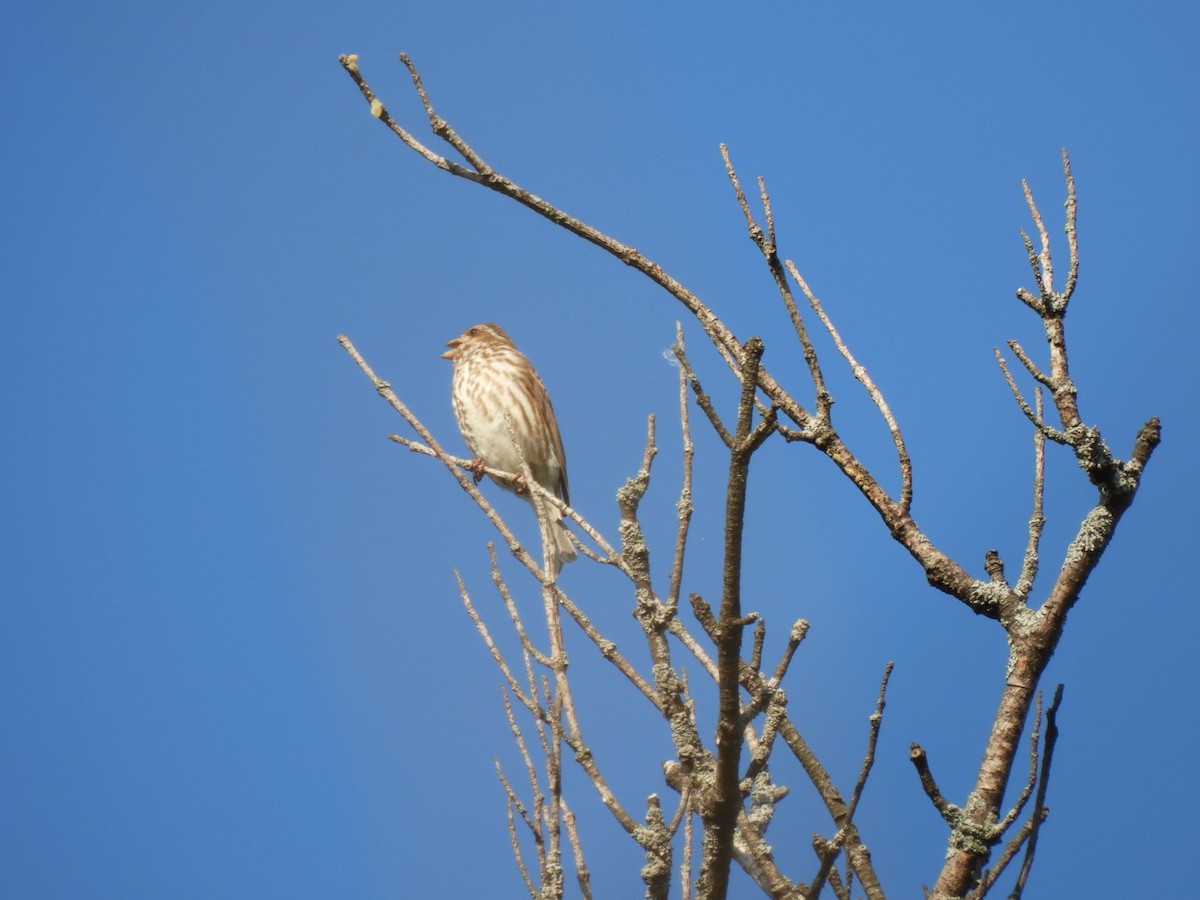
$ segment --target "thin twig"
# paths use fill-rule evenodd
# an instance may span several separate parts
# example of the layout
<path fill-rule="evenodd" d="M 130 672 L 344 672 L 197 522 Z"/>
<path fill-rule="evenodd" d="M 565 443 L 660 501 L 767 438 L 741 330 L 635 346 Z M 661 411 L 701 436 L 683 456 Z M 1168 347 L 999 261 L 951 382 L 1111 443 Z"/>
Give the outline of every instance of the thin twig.
<path fill-rule="evenodd" d="M 766 634 L 766 621 L 758 617 L 755 627 L 752 643 L 752 647 L 751 656 L 749 664 L 753 669 L 758 670 L 761 668 L 763 646 Z"/>
<path fill-rule="evenodd" d="M 1043 220 L 1027 181 L 1022 179 L 1022 187 L 1026 201 L 1037 230 L 1041 243 L 1041 250 L 1037 258 L 1038 265 L 1034 270 L 1044 300 L 1049 302 L 1053 293 L 1053 273 L 1048 234 Z M 1030 242 L 1026 239 L 1027 245 L 1031 246 Z"/>
<path fill-rule="evenodd" d="M 995 883 L 1007 868 L 1015 856 L 1025 844 L 1032 832 L 1034 822 L 1032 818 L 1024 823 L 1017 833 L 1001 852 L 997 858 L 995 864 L 980 875 L 977 886 L 967 895 L 966 900 L 981 900 L 988 894 Z M 1013 900 L 1011 893 L 1009 900 Z"/>
<path fill-rule="evenodd" d="M 477 172 L 484 176 L 490 175 L 493 171 L 471 147 L 465 143 L 448 122 L 437 115 L 425 90 L 422 79 L 408 55 L 402 52 L 398 57 L 408 70 L 419 97 L 426 111 L 433 132 L 448 143 L 463 156 Z"/>
<path fill-rule="evenodd" d="M 806 900 L 817 900 L 824 886 L 835 872 L 834 867 L 846 837 L 849 825 L 853 819 L 875 759 L 877 742 L 883 719 L 887 686 L 895 664 L 889 660 L 881 679 L 876 707 L 870 718 L 868 743 L 859 774 L 845 817 L 845 823 L 831 841 L 821 843 L 818 853 L 820 864 L 817 872 L 810 884 L 810 892 Z"/>
<path fill-rule="evenodd" d="M 459 176 L 473 180 L 478 180 L 478 176 L 456 163 L 451 162 L 432 152 L 394 120 L 359 73 L 357 54 L 342 55 L 339 60 L 347 73 L 351 76 L 370 105 L 371 114 L 382 122 L 408 146 L 437 167 Z"/>
<path fill-rule="evenodd" d="M 503 601 L 525 653 L 529 655 L 541 666 L 550 666 L 552 660 L 534 646 L 525 628 L 520 616 L 519 611 L 501 574 L 494 545 L 489 541 L 488 546 L 490 558 L 492 580 Z"/>
<path fill-rule="evenodd" d="M 605 637 L 592 623 L 590 619 L 567 595 L 560 592 L 558 600 L 574 621 L 597 648 L 602 656 L 616 667 L 638 691 L 654 705 L 659 707 L 659 699 L 653 687 L 617 648 L 615 643 Z"/>
<path fill-rule="evenodd" d="M 928 797 L 942 817 L 953 827 L 957 824 L 959 811 L 958 807 L 948 802 L 939 789 L 930 769 L 926 752 L 920 745 L 914 742 L 910 747 L 910 759 L 917 770 L 922 787 Z"/>
<path fill-rule="evenodd" d="M 1014 590 L 1015 594 L 1023 602 L 1027 601 L 1038 573 L 1040 542 L 1046 522 L 1044 511 L 1045 469 L 1045 435 L 1043 431 L 1035 428 L 1033 432 L 1034 458 L 1033 505 L 1028 528 L 1028 541 L 1023 559 L 1022 570 Z M 1043 419 L 1043 397 L 1040 387 L 1035 387 L 1035 413 L 1038 419 Z"/>
<path fill-rule="evenodd" d="M 1042 385 L 1051 390 L 1056 389 L 1053 379 L 1042 371 L 1033 361 L 1023 348 L 1020 343 L 1015 340 L 1008 340 L 1007 344 L 1033 378 Z"/>
<path fill-rule="evenodd" d="M 895 664 L 890 660 L 886 665 L 880 684 L 876 707 L 870 718 L 870 725 L 868 743 L 856 785 L 849 804 L 847 819 L 852 821 L 863 792 L 868 777 L 874 762 L 877 742 L 883 719 L 887 686 Z"/>
<path fill-rule="evenodd" d="M 897 454 L 901 478 L 900 507 L 906 514 L 911 507 L 913 488 L 912 463 L 900 427 L 883 394 L 870 376 L 866 368 L 857 361 L 824 309 L 823 305 L 800 274 L 792 260 L 786 260 L 786 268 L 799 286 L 834 342 L 836 347 L 849 366 L 855 378 L 862 384 L 887 425 Z"/>
<path fill-rule="evenodd" d="M 1026 782 L 1019 797 L 1003 820 L 999 823 L 996 829 L 997 834 L 1002 834 L 1007 831 L 1020 815 L 1033 791 L 1037 780 L 1040 739 L 1041 716 L 1043 711 L 1041 690 L 1037 696 L 1034 714 L 1034 720 L 1030 738 L 1030 765 Z"/>
<path fill-rule="evenodd" d="M 1077 201 L 1075 185 L 1066 148 L 1062 148 L 1062 160 L 1067 189 L 1067 198 L 1065 203 L 1066 217 L 1064 229 L 1067 236 L 1070 258 L 1068 276 L 1062 293 L 1063 297 L 1064 307 L 1073 294 L 1077 282 L 1079 265 L 1079 252 L 1077 234 Z"/>
<path fill-rule="evenodd" d="M 759 178 L 760 197 L 768 227 L 765 233 L 754 218 L 725 144 L 719 147 L 727 175 L 734 189 L 736 198 L 746 220 L 750 237 L 762 254 L 786 309 L 803 353 L 813 383 L 818 418 L 827 422 L 833 401 L 825 382 L 818 357 L 793 295 L 777 251 L 774 223 L 769 196 L 763 179 Z"/>
<path fill-rule="evenodd" d="M 704 391 L 699 379 L 691 365 L 682 344 L 678 344 L 672 349 L 686 377 L 698 404 L 707 417 L 718 436 L 727 447 L 732 447 L 734 438 L 727 429 L 712 403 L 711 399 Z"/>
<path fill-rule="evenodd" d="M 690 813 L 690 803 L 684 817 L 684 833 L 682 855 L 680 866 L 680 883 L 682 900 L 689 900 L 693 897 L 691 880 L 692 874 L 692 862 L 694 835 L 693 830 L 693 817 Z"/>
<path fill-rule="evenodd" d="M 596 554 L 569 532 L 575 546 L 592 559 L 600 563 L 622 568 L 621 558 L 599 531 L 576 510 L 534 480 L 525 482 L 525 488 L 538 496 L 543 503 L 551 504 L 561 511 L 565 517 L 574 521 L 601 549 L 603 555 Z M 512 482 L 518 480 L 519 473 L 513 473 L 487 466 L 477 466 L 478 461 L 453 456 L 446 453 L 445 460 L 462 470 L 473 474 L 478 471 L 498 480 Z M 434 449 L 418 441 L 395 434 L 389 434 L 388 439 L 407 448 L 415 453 L 436 458 L 441 458 Z"/>
<path fill-rule="evenodd" d="M 772 676 L 773 683 L 777 685 L 781 683 L 791 663 L 794 653 L 805 638 L 810 627 L 808 620 L 801 619 L 792 624 L 789 634 L 789 640 Z"/>
<path fill-rule="evenodd" d="M 1047 424 L 1040 413 L 1031 408 L 1021 392 L 1014 379 L 1002 354 L 997 348 L 994 352 L 1003 375 L 1020 409 L 1039 432 L 1057 443 L 1064 445 L 1071 445 L 1072 441 L 1069 435 Z"/>
<path fill-rule="evenodd" d="M 536 832 L 530 822 L 530 817 L 509 783 L 497 759 L 495 763 L 498 775 L 506 795 L 507 821 L 511 847 L 518 870 L 532 898 L 537 898 L 539 894 L 538 888 L 534 883 L 525 864 L 517 831 L 514 814 L 515 808 L 535 836 L 537 842 Z"/>
<path fill-rule="evenodd" d="M 583 900 L 591 900 L 590 872 L 587 866 L 580 839 L 575 814 L 567 805 L 564 799 L 562 806 L 563 808 L 564 823 L 573 855 L 576 873 L 576 878 Z"/>
<path fill-rule="evenodd" d="M 546 863 L 542 874 L 543 892 L 549 897 L 558 900 L 563 897 L 564 879 L 561 844 L 563 811 L 562 750 L 565 739 L 563 720 L 564 701 L 561 692 L 551 690 L 548 678 L 543 678 L 543 697 L 545 705 L 551 712 L 549 721 L 551 736 L 549 747 L 543 752 L 546 776 L 547 800 L 545 809 L 546 835 Z"/>
<path fill-rule="evenodd" d="M 454 573 L 460 596 L 469 616 L 480 634 L 489 652 L 513 694 L 525 708 L 537 717 L 542 717 L 544 711 L 540 710 L 535 694 L 529 695 L 515 677 L 491 636 L 486 624 L 475 609 L 461 576 L 456 569 Z"/>
<path fill-rule="evenodd" d="M 677 610 L 682 581 L 684 558 L 690 523 L 694 508 L 692 486 L 695 447 L 691 437 L 688 397 L 688 378 L 681 363 L 678 368 L 679 372 L 679 409 L 682 444 L 682 484 L 677 504 L 678 526 L 666 605 L 668 614 L 673 616 Z M 676 344 L 682 351 L 684 344 L 682 324 L 676 321 Z"/>
<path fill-rule="evenodd" d="M 1048 813 L 1045 803 L 1053 754 L 1058 737 L 1057 714 L 1062 702 L 1064 686 L 1060 683 L 1056 689 L 1053 700 L 1046 714 L 1046 732 L 1039 784 L 1030 823 L 1030 832 L 1022 867 L 1015 887 L 1010 895 L 1010 900 L 1020 900 L 1031 870 L 1037 846 L 1040 827 Z"/>

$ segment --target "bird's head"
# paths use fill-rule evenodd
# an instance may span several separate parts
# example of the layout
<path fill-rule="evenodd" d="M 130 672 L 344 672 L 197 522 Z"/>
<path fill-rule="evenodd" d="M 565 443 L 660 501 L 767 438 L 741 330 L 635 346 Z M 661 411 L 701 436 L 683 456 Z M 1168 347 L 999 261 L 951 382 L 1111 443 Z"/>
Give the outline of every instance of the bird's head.
<path fill-rule="evenodd" d="M 513 342 L 499 325 L 492 323 L 483 323 L 469 327 L 460 335 L 446 344 L 449 349 L 442 354 L 442 358 L 453 360 L 475 348 L 505 344 L 512 346 Z"/>

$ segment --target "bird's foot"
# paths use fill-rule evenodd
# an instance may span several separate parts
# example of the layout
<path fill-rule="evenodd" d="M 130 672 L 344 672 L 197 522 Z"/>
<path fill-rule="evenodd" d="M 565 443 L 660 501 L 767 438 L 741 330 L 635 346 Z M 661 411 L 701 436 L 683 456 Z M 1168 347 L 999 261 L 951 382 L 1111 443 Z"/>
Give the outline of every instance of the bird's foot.
<path fill-rule="evenodd" d="M 478 484 L 484 476 L 484 471 L 486 464 L 482 458 L 476 458 L 471 461 L 467 468 L 472 474 L 474 483 Z"/>

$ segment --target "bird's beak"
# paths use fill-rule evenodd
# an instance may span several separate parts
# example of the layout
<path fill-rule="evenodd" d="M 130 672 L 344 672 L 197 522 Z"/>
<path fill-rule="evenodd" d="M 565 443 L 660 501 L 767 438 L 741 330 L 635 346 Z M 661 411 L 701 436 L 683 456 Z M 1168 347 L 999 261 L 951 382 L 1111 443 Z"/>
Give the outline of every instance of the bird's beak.
<path fill-rule="evenodd" d="M 456 338 L 446 343 L 446 346 L 451 348 L 442 354 L 442 358 L 450 360 L 454 360 L 458 352 L 458 348 L 462 342 L 461 338 Z"/>

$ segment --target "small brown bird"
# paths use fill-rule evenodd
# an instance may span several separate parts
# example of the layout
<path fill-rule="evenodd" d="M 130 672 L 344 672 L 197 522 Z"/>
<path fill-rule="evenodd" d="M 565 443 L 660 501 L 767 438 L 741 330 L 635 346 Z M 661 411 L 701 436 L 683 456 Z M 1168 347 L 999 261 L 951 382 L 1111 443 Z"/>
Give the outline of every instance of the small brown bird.
<path fill-rule="evenodd" d="M 520 475 L 522 467 L 504 416 L 510 415 L 514 433 L 536 482 L 569 504 L 565 454 L 557 422 L 546 388 L 528 359 L 519 350 L 499 325 L 487 323 L 472 326 L 446 345 L 449 349 L 442 356 L 453 361 L 452 402 L 459 428 L 475 460 L 475 481 L 481 480 L 483 466 L 517 474 L 516 482 L 492 478 L 503 488 L 525 496 L 533 506 L 533 498 Z M 561 521 L 561 511 L 550 503 L 545 504 L 554 542 L 552 564 L 556 575 L 564 563 L 576 559 L 576 552 Z"/>

